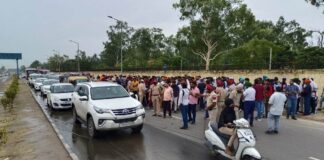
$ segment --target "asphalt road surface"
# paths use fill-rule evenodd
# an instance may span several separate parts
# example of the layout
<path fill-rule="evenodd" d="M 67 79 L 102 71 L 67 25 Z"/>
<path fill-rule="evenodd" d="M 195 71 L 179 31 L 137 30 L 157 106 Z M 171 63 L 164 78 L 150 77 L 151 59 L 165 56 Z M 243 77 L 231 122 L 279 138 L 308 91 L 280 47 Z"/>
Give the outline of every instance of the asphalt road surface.
<path fill-rule="evenodd" d="M 132 134 L 130 130 L 126 130 L 107 132 L 97 139 L 92 140 L 88 138 L 86 127 L 82 125 L 82 126 L 73 125 L 72 120 L 72 114 L 71 110 L 53 111 L 46 106 L 46 99 L 41 98 L 37 92 L 37 99 L 47 111 L 63 136 L 65 140 L 81 160 L 135 160 L 206 160 L 213 159 L 204 145 L 190 141 L 179 136 L 165 132 L 159 129 L 146 125 L 144 127 L 141 134 Z"/>
<path fill-rule="evenodd" d="M 85 126 L 74 126 L 72 122 L 72 114 L 71 110 L 55 111 L 50 110 L 46 105 L 46 99 L 37 96 L 37 100 L 41 102 L 42 106 L 49 114 L 66 141 L 81 160 L 99 160 L 103 159 L 122 160 L 201 160 L 216 159 L 210 155 L 206 147 L 202 144 L 188 140 L 188 138 L 182 138 L 181 136 L 166 132 L 161 129 L 146 124 L 141 134 L 133 134 L 128 130 L 109 132 L 105 133 L 98 139 L 92 140 L 88 138 Z M 265 160 L 324 160 L 324 124 L 305 120 L 287 120 L 282 117 L 279 135 L 266 135 L 265 132 L 267 125 L 266 120 L 259 122 L 255 122 L 254 131 L 257 137 L 257 149 L 261 154 Z M 203 134 L 201 138 L 203 141 Z"/>

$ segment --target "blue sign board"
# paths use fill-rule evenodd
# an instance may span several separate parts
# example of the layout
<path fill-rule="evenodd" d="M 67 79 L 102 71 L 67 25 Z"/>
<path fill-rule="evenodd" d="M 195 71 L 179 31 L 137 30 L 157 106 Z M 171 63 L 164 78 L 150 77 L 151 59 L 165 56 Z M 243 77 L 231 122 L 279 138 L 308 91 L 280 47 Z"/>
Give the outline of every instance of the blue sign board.
<path fill-rule="evenodd" d="M 0 59 L 16 59 L 14 60 L 22 59 L 22 54 L 20 53 L 0 53 Z"/>

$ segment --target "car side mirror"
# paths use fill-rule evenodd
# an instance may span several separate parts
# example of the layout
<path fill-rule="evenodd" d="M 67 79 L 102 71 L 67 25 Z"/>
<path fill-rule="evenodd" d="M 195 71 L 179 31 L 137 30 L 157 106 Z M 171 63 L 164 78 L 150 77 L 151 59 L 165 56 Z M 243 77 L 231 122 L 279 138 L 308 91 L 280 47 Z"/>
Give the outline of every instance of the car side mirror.
<path fill-rule="evenodd" d="M 88 101 L 88 97 L 87 96 L 83 96 L 78 99 L 81 101 Z"/>

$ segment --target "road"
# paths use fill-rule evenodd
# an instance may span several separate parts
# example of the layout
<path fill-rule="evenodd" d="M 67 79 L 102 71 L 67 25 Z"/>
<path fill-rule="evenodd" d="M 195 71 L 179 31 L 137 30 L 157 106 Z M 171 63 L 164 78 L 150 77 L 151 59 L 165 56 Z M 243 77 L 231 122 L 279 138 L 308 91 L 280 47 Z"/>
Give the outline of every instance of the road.
<path fill-rule="evenodd" d="M 81 160 L 102 160 L 106 159 L 117 160 L 170 160 L 199 159 L 209 160 L 213 158 L 203 144 L 192 142 L 179 136 L 168 133 L 148 125 L 145 126 L 141 134 L 132 134 L 130 130 L 125 130 L 110 132 L 108 132 L 97 139 L 93 140 L 89 139 L 86 131 L 86 127 L 82 125 L 81 127 L 73 125 L 72 120 L 72 112 L 69 110 L 57 111 L 53 111 L 46 106 L 46 99 L 41 98 L 37 92 L 37 101 L 41 102 L 42 105 L 50 115 L 55 124 L 64 138 L 65 142 L 69 144 L 72 149 Z"/>
<path fill-rule="evenodd" d="M 131 134 L 130 130 L 125 130 L 113 132 L 108 132 L 96 140 L 90 140 L 87 135 L 85 126 L 74 126 L 72 122 L 72 114 L 70 110 L 60 111 L 53 111 L 47 108 L 46 104 L 46 100 L 38 96 L 37 99 L 47 111 L 63 136 L 65 140 L 80 159 L 100 160 L 103 159 L 130 160 L 182 160 L 186 159 L 191 160 L 210 159 L 214 159 L 203 144 L 196 141 L 189 140 L 188 137 L 184 138 L 178 133 L 172 134 L 172 131 L 165 132 L 166 127 L 159 127 L 159 125 L 152 125 L 151 117 L 146 120 L 151 122 L 146 124 L 141 134 L 137 135 Z M 266 119 L 261 122 L 256 122 L 253 130 L 257 137 L 257 148 L 260 152 L 265 160 L 317 160 L 324 159 L 324 124 L 322 123 L 303 120 L 287 120 L 282 117 L 280 131 L 279 135 L 266 135 L 265 132 L 267 126 Z M 200 131 L 196 133 L 189 133 L 196 137 L 201 137 L 201 143 L 203 140 L 203 132 Z M 178 119 L 175 118 L 168 121 L 176 121 L 180 123 Z M 196 127 L 201 123 L 197 122 Z"/>

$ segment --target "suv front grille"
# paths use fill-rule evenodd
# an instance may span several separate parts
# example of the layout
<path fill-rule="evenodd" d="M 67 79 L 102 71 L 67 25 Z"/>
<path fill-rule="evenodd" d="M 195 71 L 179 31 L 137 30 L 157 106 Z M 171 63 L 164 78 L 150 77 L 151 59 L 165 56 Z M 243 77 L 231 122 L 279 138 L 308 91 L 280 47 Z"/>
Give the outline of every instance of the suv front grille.
<path fill-rule="evenodd" d="M 120 109 L 112 110 L 113 113 L 118 116 L 119 115 L 128 115 L 136 113 L 136 108 L 128 108 L 126 109 Z"/>
<path fill-rule="evenodd" d="M 67 98 L 65 99 L 59 99 L 62 101 L 71 101 L 71 98 Z"/>
<path fill-rule="evenodd" d="M 121 123 L 132 122 L 136 120 L 138 118 L 136 117 L 132 117 L 134 118 L 120 119 L 118 119 L 112 120 L 116 123 Z"/>

